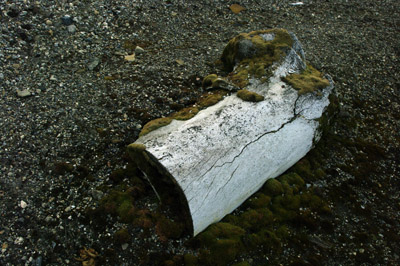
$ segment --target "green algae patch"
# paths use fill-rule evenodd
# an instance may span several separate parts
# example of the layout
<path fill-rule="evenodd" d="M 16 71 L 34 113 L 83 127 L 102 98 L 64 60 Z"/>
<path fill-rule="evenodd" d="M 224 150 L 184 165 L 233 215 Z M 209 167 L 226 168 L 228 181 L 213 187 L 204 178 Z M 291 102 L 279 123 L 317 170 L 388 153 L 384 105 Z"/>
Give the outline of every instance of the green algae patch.
<path fill-rule="evenodd" d="M 323 74 L 308 64 L 305 70 L 298 74 L 296 73 L 288 75 L 282 79 L 290 85 L 297 90 L 299 95 L 305 94 L 311 92 L 318 91 L 325 88 L 329 86 L 330 82 L 325 77 L 324 79 Z"/>
<path fill-rule="evenodd" d="M 195 107 L 189 107 L 181 110 L 173 115 L 172 118 L 178 120 L 187 120 L 195 116 L 199 111 L 199 109 Z"/>
<path fill-rule="evenodd" d="M 172 122 L 172 118 L 170 117 L 163 117 L 165 118 L 161 118 L 155 119 L 149 122 L 144 126 L 139 135 L 139 136 L 143 136 L 159 128 L 167 125 L 171 123 Z"/>
<path fill-rule="evenodd" d="M 243 100 L 245 101 L 254 102 L 259 102 L 264 100 L 264 96 L 261 95 L 251 91 L 244 89 L 237 91 L 237 96 Z"/>
<path fill-rule="evenodd" d="M 279 61 L 289 51 L 293 44 L 293 40 L 288 31 L 281 29 L 272 29 L 270 30 L 253 31 L 249 33 L 243 33 L 230 40 L 223 52 L 221 59 L 227 71 L 232 71 L 229 75 L 229 79 L 240 88 L 245 87 L 249 82 L 249 78 L 253 76 L 266 81 L 272 74 L 271 68 L 274 63 Z"/>

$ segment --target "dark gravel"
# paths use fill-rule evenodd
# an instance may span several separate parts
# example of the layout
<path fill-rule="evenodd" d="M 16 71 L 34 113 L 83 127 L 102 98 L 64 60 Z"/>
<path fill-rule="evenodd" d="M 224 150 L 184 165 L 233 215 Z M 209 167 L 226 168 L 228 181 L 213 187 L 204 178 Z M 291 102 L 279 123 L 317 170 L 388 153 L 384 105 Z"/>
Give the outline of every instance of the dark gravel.
<path fill-rule="evenodd" d="M 105 1 L 0 1 L 0 114 L 1 171 L 0 188 L 0 265 L 80 265 L 75 259 L 83 247 L 93 248 L 102 256 L 113 249 L 114 265 L 137 265 L 138 247 L 145 247 L 149 253 L 162 249 L 180 256 L 185 250 L 184 239 L 162 244 L 154 233 L 142 238 L 134 232 L 129 246 L 120 246 L 107 239 L 124 226 L 111 217 L 104 217 L 105 225 L 100 231 L 86 219 L 85 209 L 96 205 L 104 193 L 98 187 L 111 185 L 110 174 L 116 169 L 125 167 L 124 148 L 137 138 L 141 127 L 151 119 L 166 115 L 193 102 L 202 92 L 201 81 L 204 76 L 215 71 L 214 63 L 219 57 L 227 41 L 239 33 L 274 27 L 285 28 L 295 33 L 303 45 L 308 60 L 317 68 L 333 77 L 341 106 L 337 119 L 323 144 L 330 154 L 324 164 L 327 177 L 314 183 L 320 187 L 320 194 L 331 204 L 336 226 L 330 233 L 321 232 L 314 242 L 320 246 L 321 265 L 400 265 L 400 133 L 400 81 L 399 76 L 400 30 L 400 2 L 395 0 L 381 1 L 303 1 L 304 5 L 291 5 L 294 1 L 193 1 L 135 1 L 127 0 Z M 290 257 L 302 257 L 309 253 L 308 247 L 289 246 L 278 261 L 288 264 Z M 235 15 L 228 7 L 236 2 L 247 9 Z M 137 45 L 145 51 L 136 50 L 135 61 L 126 61 L 125 56 L 133 54 Z M 85 179 L 79 179 L 79 173 L 84 173 Z M 334 247 L 326 251 L 326 245 Z"/>

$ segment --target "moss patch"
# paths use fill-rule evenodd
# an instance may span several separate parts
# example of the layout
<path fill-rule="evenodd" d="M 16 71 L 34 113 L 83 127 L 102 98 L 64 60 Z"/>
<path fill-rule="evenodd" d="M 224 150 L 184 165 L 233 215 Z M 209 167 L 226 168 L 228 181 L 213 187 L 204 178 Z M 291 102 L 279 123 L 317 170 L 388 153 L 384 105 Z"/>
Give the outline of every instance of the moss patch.
<path fill-rule="evenodd" d="M 253 76 L 257 78 L 265 78 L 272 75 L 271 67 L 273 63 L 279 61 L 291 47 L 293 44 L 293 39 L 287 31 L 282 29 L 270 29 L 272 30 L 253 31 L 249 33 L 243 33 L 232 39 L 224 49 L 221 59 L 227 71 L 235 70 L 229 74 L 229 78 L 233 83 L 242 88 L 246 86 L 250 77 Z"/>
<path fill-rule="evenodd" d="M 290 74 L 282 79 L 294 88 L 294 89 L 298 90 L 298 94 L 300 95 L 311 92 L 320 90 L 327 87 L 330 83 L 327 79 L 323 77 L 323 74 L 308 64 L 305 70 L 298 74 Z"/>
<path fill-rule="evenodd" d="M 131 240 L 131 236 L 126 228 L 125 228 L 118 230 L 114 235 L 114 241 L 118 244 L 122 244 L 127 243 Z"/>
<path fill-rule="evenodd" d="M 209 74 L 211 75 L 207 75 L 203 80 L 202 84 L 203 88 L 206 88 L 212 86 L 213 83 L 216 79 L 217 81 L 218 76 L 215 74 Z"/>
<path fill-rule="evenodd" d="M 200 110 L 196 107 L 189 107 L 181 110 L 173 115 L 172 118 L 178 120 L 187 120 L 195 116 L 199 111 Z"/>
<path fill-rule="evenodd" d="M 242 89 L 237 92 L 237 96 L 243 100 L 245 101 L 254 102 L 259 102 L 264 100 L 264 96 L 258 94 L 254 92 L 248 90 Z"/>
<path fill-rule="evenodd" d="M 171 123 L 172 119 L 171 117 L 163 117 L 165 118 L 161 118 L 155 119 L 149 122 L 144 126 L 139 135 L 139 136 L 143 136 L 154 130 L 167 125 Z"/>

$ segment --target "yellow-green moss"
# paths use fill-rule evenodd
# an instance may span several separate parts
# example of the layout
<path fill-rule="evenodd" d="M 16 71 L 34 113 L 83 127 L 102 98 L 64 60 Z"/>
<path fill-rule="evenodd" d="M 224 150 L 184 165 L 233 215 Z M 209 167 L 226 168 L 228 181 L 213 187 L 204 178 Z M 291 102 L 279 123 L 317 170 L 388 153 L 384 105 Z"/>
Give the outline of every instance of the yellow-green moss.
<path fill-rule="evenodd" d="M 203 109 L 204 108 L 214 105 L 224 98 L 222 97 L 227 94 L 227 92 L 221 91 L 215 91 L 215 92 L 208 94 L 202 95 L 196 105 Z"/>
<path fill-rule="evenodd" d="M 248 84 L 248 79 L 252 76 L 266 80 L 264 76 L 269 76 L 273 73 L 270 68 L 274 62 L 279 61 L 282 57 L 289 49 L 293 44 L 293 39 L 287 31 L 282 29 L 273 29 L 269 30 L 255 31 L 248 33 L 243 33 L 232 39 L 225 48 L 222 55 L 221 60 L 228 71 L 232 71 L 236 64 L 235 69 L 229 76 L 233 83 L 242 88 Z M 246 55 L 240 54 L 240 43 L 247 42 L 249 47 Z M 260 35 L 270 34 L 275 37 L 271 40 L 267 41 Z"/>
<path fill-rule="evenodd" d="M 311 66 L 307 65 L 306 69 L 300 73 L 290 74 L 282 79 L 294 88 L 294 89 L 298 90 L 298 94 L 300 95 L 311 92 L 320 90 L 327 87 L 330 83 L 327 79 L 323 77 L 323 74 Z"/>
<path fill-rule="evenodd" d="M 244 89 L 237 91 L 237 96 L 243 100 L 245 101 L 254 102 L 259 102 L 264 100 L 264 96 L 258 94 L 254 92 Z"/>
<path fill-rule="evenodd" d="M 195 107 L 189 107 L 181 110 L 173 115 L 172 118 L 178 120 L 187 120 L 195 116 L 199 111 L 199 109 Z"/>
<path fill-rule="evenodd" d="M 204 89 L 205 88 L 212 86 L 213 82 L 219 77 L 215 74 L 211 74 L 207 76 L 203 79 L 202 85 Z"/>
<path fill-rule="evenodd" d="M 159 128 L 167 125 L 171 123 L 172 119 L 171 117 L 163 117 L 165 118 L 161 118 L 155 119 L 149 122 L 144 126 L 139 135 L 139 136 L 143 136 L 149 133 L 150 132 L 155 130 Z"/>

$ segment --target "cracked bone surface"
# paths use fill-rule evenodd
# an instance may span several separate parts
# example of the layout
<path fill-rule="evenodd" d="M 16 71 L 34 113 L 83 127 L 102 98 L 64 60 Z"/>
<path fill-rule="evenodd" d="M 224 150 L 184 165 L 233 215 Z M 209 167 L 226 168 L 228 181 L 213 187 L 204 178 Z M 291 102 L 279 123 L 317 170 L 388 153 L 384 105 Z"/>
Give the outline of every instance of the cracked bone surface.
<path fill-rule="evenodd" d="M 146 173 L 156 190 L 161 189 L 158 181 L 164 178 L 176 187 L 180 195 L 176 198 L 181 202 L 189 221 L 190 229 L 195 236 L 211 224 L 220 220 L 235 209 L 262 186 L 266 180 L 280 175 L 305 155 L 320 138 L 320 119 L 330 103 L 329 97 L 333 89 L 333 83 L 316 70 L 308 71 L 303 50 L 298 40 L 293 34 L 281 29 L 272 29 L 239 35 L 230 41 L 223 52 L 222 61 L 231 72 L 226 79 L 248 90 L 263 96 L 264 100 L 256 102 L 244 101 L 234 93 L 227 96 L 216 104 L 200 111 L 192 118 L 182 121 L 172 119 L 170 123 L 143 135 L 134 143 L 128 146 L 128 150 L 140 169 Z M 302 86 L 309 86 L 307 91 L 302 93 Z"/>

